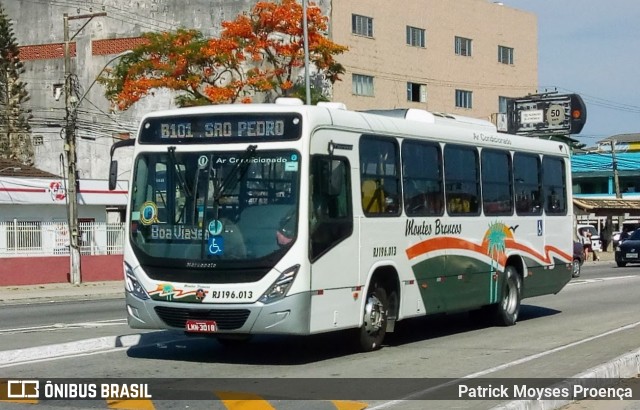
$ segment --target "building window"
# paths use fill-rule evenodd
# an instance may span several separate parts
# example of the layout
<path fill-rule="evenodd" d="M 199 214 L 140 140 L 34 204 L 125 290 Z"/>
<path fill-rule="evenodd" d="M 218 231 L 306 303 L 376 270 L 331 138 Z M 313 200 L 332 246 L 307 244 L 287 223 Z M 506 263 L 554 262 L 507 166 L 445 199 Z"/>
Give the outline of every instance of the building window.
<path fill-rule="evenodd" d="M 459 108 L 472 108 L 472 93 L 471 91 L 461 90 L 455 90 L 455 106 Z"/>
<path fill-rule="evenodd" d="M 407 85 L 407 100 L 414 102 L 426 102 L 426 84 L 420 84 L 408 82 Z"/>
<path fill-rule="evenodd" d="M 373 81 L 373 77 L 371 76 L 356 74 L 352 74 L 352 91 L 354 95 L 370 96 L 374 96 Z"/>
<path fill-rule="evenodd" d="M 472 56 L 472 40 L 467 38 L 459 37 L 455 36 L 455 54 L 462 56 Z"/>
<path fill-rule="evenodd" d="M 33 138 L 33 145 L 36 146 L 40 146 L 44 144 L 44 140 L 42 135 L 34 135 Z"/>
<path fill-rule="evenodd" d="M 406 28 L 406 43 L 412 46 L 424 48 L 425 46 L 425 31 L 426 30 L 414 27 L 408 26 Z"/>
<path fill-rule="evenodd" d="M 505 97 L 501 96 L 499 97 L 498 106 L 498 112 L 501 113 L 507 113 L 508 107 L 508 103 L 509 97 Z"/>
<path fill-rule="evenodd" d="M 513 64 L 514 62 L 514 49 L 509 47 L 499 46 L 498 47 L 498 60 L 500 63 L 507 64 Z"/>
<path fill-rule="evenodd" d="M 355 34 L 369 37 L 373 37 L 373 18 L 360 15 L 352 14 L 352 33 Z"/>

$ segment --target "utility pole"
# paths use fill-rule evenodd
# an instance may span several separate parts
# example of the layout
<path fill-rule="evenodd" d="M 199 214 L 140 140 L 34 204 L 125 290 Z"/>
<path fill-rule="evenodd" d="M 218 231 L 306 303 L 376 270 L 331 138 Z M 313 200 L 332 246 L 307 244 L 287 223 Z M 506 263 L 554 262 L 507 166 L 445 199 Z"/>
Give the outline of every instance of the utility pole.
<path fill-rule="evenodd" d="M 614 187 L 615 191 L 616 199 L 621 199 L 622 195 L 620 190 L 619 177 L 618 166 L 616 156 L 616 140 L 611 140 L 610 143 L 611 147 L 612 161 L 612 165 L 614 177 Z M 623 229 L 625 217 L 624 214 L 618 217 L 618 228 L 621 232 Z"/>
<path fill-rule="evenodd" d="M 309 50 L 308 31 L 307 0 L 302 0 L 303 12 L 303 35 L 304 57 L 304 62 L 305 72 L 304 76 L 305 82 L 305 102 L 308 106 L 311 104 L 310 81 L 310 75 L 309 71 L 310 67 Z"/>
<path fill-rule="evenodd" d="M 70 282 L 75 285 L 81 284 L 80 254 L 80 250 L 78 220 L 78 186 L 77 163 L 76 140 L 76 117 L 77 111 L 72 105 L 72 94 L 73 90 L 71 74 L 71 64 L 70 43 L 85 26 L 95 17 L 106 16 L 106 12 L 70 16 L 66 13 L 63 14 L 64 50 L 65 102 L 65 144 L 64 148 L 67 158 L 67 176 L 68 180 L 67 184 L 68 206 L 69 233 L 70 237 L 69 245 L 70 259 Z M 71 37 L 69 31 L 69 20 L 75 20 L 78 19 L 87 19 L 84 25 Z"/>
<path fill-rule="evenodd" d="M 617 199 L 621 199 L 622 195 L 620 189 L 619 180 L 618 165 L 617 163 L 615 150 L 616 142 L 615 140 L 611 140 L 610 143 L 611 147 L 612 159 L 612 165 L 614 177 L 614 185 L 616 197 Z"/>

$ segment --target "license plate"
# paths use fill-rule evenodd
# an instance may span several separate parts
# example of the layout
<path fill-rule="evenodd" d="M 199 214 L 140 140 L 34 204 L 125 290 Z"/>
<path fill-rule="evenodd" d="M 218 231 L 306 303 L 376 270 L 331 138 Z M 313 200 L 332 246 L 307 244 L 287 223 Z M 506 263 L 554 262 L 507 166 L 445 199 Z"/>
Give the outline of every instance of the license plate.
<path fill-rule="evenodd" d="M 638 253 L 626 253 L 626 258 L 637 259 L 638 257 Z"/>
<path fill-rule="evenodd" d="M 185 330 L 188 332 L 201 333 L 212 333 L 217 331 L 217 326 L 215 321 L 205 320 L 186 320 Z"/>

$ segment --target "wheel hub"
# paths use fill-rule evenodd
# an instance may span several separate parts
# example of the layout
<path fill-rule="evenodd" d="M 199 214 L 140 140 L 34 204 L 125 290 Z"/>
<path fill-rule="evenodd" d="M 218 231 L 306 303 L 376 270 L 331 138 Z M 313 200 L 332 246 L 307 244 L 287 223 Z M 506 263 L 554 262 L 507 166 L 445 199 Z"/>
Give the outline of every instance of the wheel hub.
<path fill-rule="evenodd" d="M 384 319 L 384 313 L 383 306 L 379 299 L 375 295 L 371 295 L 368 299 L 365 306 L 364 323 L 365 328 L 368 333 L 376 333 L 382 328 Z"/>

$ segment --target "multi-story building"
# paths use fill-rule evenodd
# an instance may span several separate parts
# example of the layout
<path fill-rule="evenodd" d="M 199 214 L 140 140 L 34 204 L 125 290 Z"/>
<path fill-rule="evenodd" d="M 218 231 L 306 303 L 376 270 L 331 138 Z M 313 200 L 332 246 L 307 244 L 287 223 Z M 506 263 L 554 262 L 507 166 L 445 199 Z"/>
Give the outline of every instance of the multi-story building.
<path fill-rule="evenodd" d="M 626 228 L 637 228 L 640 224 L 640 133 L 614 135 L 598 141 L 596 147 L 573 155 L 572 163 L 573 194 L 579 221 L 591 223 L 601 228 L 608 222 L 613 223 L 616 229 L 621 230 L 624 221 Z"/>
<path fill-rule="evenodd" d="M 533 14 L 507 7 L 498 2 L 479 0 L 408 0 L 397 3 L 380 0 L 333 0 L 331 11 L 331 37 L 337 43 L 347 45 L 350 50 L 339 58 L 346 70 L 343 80 L 335 84 L 333 98 L 354 109 L 411 107 L 488 119 L 496 112 L 506 112 L 506 97 L 521 97 L 537 91 L 537 17 Z"/>
<path fill-rule="evenodd" d="M 494 113 L 504 110 L 504 97 L 518 97 L 537 91 L 537 21 L 535 15 L 486 0 L 408 0 L 398 3 L 375 0 L 319 0 L 318 4 L 330 18 L 330 36 L 336 42 L 349 47 L 349 51 L 337 58 L 347 68 L 343 79 L 334 85 L 333 100 L 344 102 L 352 109 L 411 107 L 488 119 Z M 141 0 L 133 2 L 125 0 L 16 0 L 2 2 L 7 16 L 12 20 L 15 37 L 21 48 L 21 56 L 27 71 L 21 78 L 28 83 L 34 117 L 32 123 L 37 167 L 62 176 L 61 157 L 64 153 L 64 127 L 66 112 L 77 110 L 77 130 L 78 174 L 81 179 L 106 178 L 108 171 L 108 149 L 113 141 L 134 132 L 139 120 L 147 111 L 174 107 L 171 93 L 161 91 L 142 100 L 125 112 L 111 113 L 101 85 L 93 83 L 102 70 L 117 54 L 140 44 L 142 32 L 175 30 L 180 27 L 196 28 L 206 35 L 217 36 L 223 20 L 231 20 L 254 4 L 256 0 Z M 66 25 L 70 42 L 70 62 L 67 66 L 77 95 L 87 93 L 78 107 L 64 97 L 65 67 L 63 42 Z M 128 170 L 126 158 L 120 158 L 121 170 Z M 62 16 L 66 13 L 70 17 L 65 24 Z M 128 178 L 126 171 L 120 178 Z M 92 20 L 84 16 L 95 15 Z"/>

